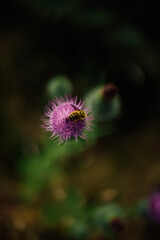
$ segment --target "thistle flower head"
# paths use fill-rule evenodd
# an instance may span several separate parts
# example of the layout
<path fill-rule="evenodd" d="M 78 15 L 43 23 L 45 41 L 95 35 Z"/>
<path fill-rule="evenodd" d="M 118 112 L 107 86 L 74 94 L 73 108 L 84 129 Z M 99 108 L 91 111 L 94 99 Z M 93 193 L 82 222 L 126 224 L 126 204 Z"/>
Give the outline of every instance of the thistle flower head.
<path fill-rule="evenodd" d="M 160 192 L 156 192 L 154 193 L 153 193 L 149 199 L 148 206 L 148 212 L 149 216 L 151 219 L 152 220 L 158 223 L 160 223 Z"/>
<path fill-rule="evenodd" d="M 88 114 L 90 113 L 89 108 L 84 107 L 84 102 L 81 102 L 81 99 L 77 104 L 77 97 L 73 98 L 65 96 L 65 98 L 61 97 L 59 99 L 57 98 L 49 103 L 45 108 L 44 115 L 42 118 L 43 123 L 42 128 L 43 128 L 47 131 L 52 133 L 51 137 L 49 138 L 54 139 L 58 138 L 59 142 L 59 143 L 63 143 L 65 140 L 66 142 L 70 139 L 74 137 L 77 142 L 78 137 L 82 137 L 80 138 L 87 140 L 87 138 L 84 132 L 84 130 L 89 131 L 91 131 L 93 116 Z M 85 117 L 82 117 L 80 110 L 84 112 Z"/>

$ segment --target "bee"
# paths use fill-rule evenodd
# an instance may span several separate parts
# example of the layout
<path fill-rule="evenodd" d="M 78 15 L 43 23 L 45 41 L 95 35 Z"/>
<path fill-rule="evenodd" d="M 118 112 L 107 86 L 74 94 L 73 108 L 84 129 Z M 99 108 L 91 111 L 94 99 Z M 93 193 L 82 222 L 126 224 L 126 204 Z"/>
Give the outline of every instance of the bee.
<path fill-rule="evenodd" d="M 82 110 L 76 107 L 75 105 L 71 104 L 71 105 L 74 109 L 75 111 L 72 112 L 67 119 L 68 119 L 72 122 L 74 122 L 81 121 L 85 126 L 85 123 L 81 120 L 85 120 L 83 119 L 87 116 L 85 112 Z"/>

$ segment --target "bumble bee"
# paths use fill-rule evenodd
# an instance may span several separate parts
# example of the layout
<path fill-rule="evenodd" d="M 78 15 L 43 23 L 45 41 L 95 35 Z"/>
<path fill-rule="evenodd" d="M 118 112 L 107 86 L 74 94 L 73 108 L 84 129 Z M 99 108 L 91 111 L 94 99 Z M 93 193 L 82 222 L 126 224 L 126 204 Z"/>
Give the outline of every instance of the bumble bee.
<path fill-rule="evenodd" d="M 72 104 L 71 105 L 74 109 L 75 111 L 72 112 L 67 119 L 68 119 L 72 122 L 75 122 L 80 121 L 85 125 L 83 121 L 81 120 L 85 120 L 83 119 L 87 116 L 86 113 L 82 110 L 81 110 Z"/>

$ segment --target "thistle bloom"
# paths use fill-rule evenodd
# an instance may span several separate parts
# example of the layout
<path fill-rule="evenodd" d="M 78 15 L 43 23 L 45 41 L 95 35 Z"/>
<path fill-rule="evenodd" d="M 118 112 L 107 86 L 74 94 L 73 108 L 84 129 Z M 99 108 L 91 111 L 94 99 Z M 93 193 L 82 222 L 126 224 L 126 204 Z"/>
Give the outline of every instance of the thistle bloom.
<path fill-rule="evenodd" d="M 160 192 L 156 192 L 152 194 L 149 200 L 148 211 L 149 215 L 151 219 L 152 220 L 158 223 L 160 223 Z"/>
<path fill-rule="evenodd" d="M 93 120 L 93 116 L 92 115 L 88 115 L 90 111 L 89 112 L 89 108 L 84 107 L 84 102 L 81 102 L 81 99 L 77 104 L 77 97 L 73 98 L 66 96 L 64 97 L 66 98 L 60 97 L 59 99 L 57 98 L 49 103 L 45 108 L 44 115 L 42 118 L 43 123 L 42 128 L 43 128 L 47 131 L 52 133 L 51 137 L 49 138 L 54 139 L 58 138 L 59 144 L 64 142 L 65 140 L 67 144 L 68 139 L 75 138 L 76 142 L 80 136 L 83 139 L 87 140 L 86 133 L 85 135 L 84 130 L 89 131 L 93 130 L 92 129 L 91 127 L 92 125 L 91 121 Z M 84 111 L 86 115 L 84 119 L 79 119 L 76 121 L 71 121 L 69 118 L 70 114 L 77 110 L 74 109 L 78 109 Z"/>

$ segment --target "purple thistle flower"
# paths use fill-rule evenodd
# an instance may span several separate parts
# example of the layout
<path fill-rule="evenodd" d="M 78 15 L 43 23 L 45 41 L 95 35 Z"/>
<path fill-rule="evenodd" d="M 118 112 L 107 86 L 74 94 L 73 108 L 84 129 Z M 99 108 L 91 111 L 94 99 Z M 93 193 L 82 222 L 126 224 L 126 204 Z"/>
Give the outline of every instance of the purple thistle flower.
<path fill-rule="evenodd" d="M 148 205 L 148 212 L 151 219 L 152 220 L 158 223 L 160 223 L 160 192 L 156 192 L 152 194 L 149 200 Z"/>
<path fill-rule="evenodd" d="M 56 98 L 48 104 L 45 108 L 44 115 L 42 118 L 43 123 L 42 128 L 43 128 L 47 131 L 52 133 L 51 137 L 50 137 L 52 140 L 58 138 L 59 144 L 64 142 L 62 141 L 67 141 L 72 138 L 75 138 L 76 142 L 78 140 L 78 136 L 82 138 L 83 139 L 87 140 L 87 138 L 83 130 L 89 131 L 93 131 L 91 127 L 92 125 L 91 121 L 93 120 L 93 115 L 88 115 L 90 111 L 89 108 L 84 107 L 84 102 L 79 101 L 79 103 L 77 103 L 77 97 L 73 98 L 66 96 L 64 97 L 66 98 L 60 97 L 60 99 Z M 84 111 L 86 115 L 84 119 L 79 119 L 76 121 L 71 121 L 69 118 L 70 114 L 77 110 L 74 109 L 78 109 Z"/>

